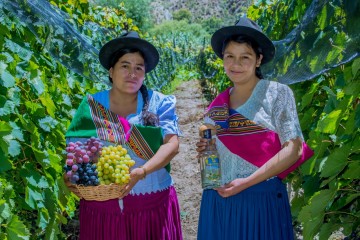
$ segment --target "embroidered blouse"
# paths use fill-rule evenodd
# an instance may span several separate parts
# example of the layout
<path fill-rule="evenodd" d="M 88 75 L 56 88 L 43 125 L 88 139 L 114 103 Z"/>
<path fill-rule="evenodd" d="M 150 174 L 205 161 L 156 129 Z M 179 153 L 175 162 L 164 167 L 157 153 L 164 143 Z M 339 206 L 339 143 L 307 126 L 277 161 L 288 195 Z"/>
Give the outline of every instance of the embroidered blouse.
<path fill-rule="evenodd" d="M 176 100 L 175 96 L 169 95 L 165 95 L 156 91 L 148 90 L 149 104 L 148 112 L 149 111 L 155 114 L 159 117 L 159 128 L 161 126 L 163 138 L 168 134 L 173 134 L 180 135 L 180 131 L 178 125 L 178 118 L 175 109 Z M 146 176 L 146 178 L 136 184 L 129 194 L 136 195 L 160 191 L 166 189 L 174 183 L 168 171 L 164 167 Z M 143 102 L 142 94 L 139 91 L 138 97 L 136 113 L 128 115 L 125 119 L 131 124 L 142 124 L 141 113 Z M 102 105 L 105 109 L 110 110 L 110 103 L 109 90 L 105 90 L 94 94 L 92 96 L 94 100 Z M 138 157 L 127 145 L 123 145 L 127 150 L 129 155 L 135 162 L 134 168 L 145 164 L 146 160 Z M 68 138 L 67 141 L 76 141 L 80 139 Z"/>
<path fill-rule="evenodd" d="M 265 80 L 260 80 L 255 87 L 251 95 L 247 101 L 236 109 L 236 111 L 248 119 L 264 127 L 277 133 L 279 136 L 281 144 L 298 137 L 303 138 L 299 122 L 297 115 L 295 101 L 291 89 L 286 85 L 277 82 Z M 258 169 L 258 167 L 231 152 L 218 138 L 216 143 L 221 161 L 222 180 L 223 184 L 227 183 L 237 178 L 243 178 L 249 176 Z M 205 123 L 216 124 L 213 120 L 208 117 L 205 118 Z"/>

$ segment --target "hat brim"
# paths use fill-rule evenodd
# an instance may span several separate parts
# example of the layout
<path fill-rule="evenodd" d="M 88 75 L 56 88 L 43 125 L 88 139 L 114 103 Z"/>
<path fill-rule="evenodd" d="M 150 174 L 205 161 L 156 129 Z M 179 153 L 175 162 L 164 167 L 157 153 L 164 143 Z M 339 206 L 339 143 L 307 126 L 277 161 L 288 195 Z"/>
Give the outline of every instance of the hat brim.
<path fill-rule="evenodd" d="M 127 37 L 120 38 L 114 39 L 106 43 L 100 50 L 99 55 L 99 59 L 102 66 L 108 70 L 111 68 L 111 62 L 113 54 L 119 50 L 125 48 L 134 49 L 138 49 L 144 56 L 144 60 L 146 64 L 145 67 L 146 74 L 155 68 L 159 61 L 159 54 L 156 48 L 151 44 L 145 40 L 139 38 Z"/>
<path fill-rule="evenodd" d="M 238 35 L 244 35 L 249 37 L 256 41 L 261 48 L 263 52 L 263 58 L 260 65 L 262 65 L 272 60 L 274 56 L 275 52 L 275 47 L 271 40 L 264 34 L 252 28 L 243 26 L 230 26 L 219 29 L 213 35 L 211 39 L 211 45 L 216 55 L 222 59 L 223 59 L 223 45 L 225 40 L 233 36 Z"/>

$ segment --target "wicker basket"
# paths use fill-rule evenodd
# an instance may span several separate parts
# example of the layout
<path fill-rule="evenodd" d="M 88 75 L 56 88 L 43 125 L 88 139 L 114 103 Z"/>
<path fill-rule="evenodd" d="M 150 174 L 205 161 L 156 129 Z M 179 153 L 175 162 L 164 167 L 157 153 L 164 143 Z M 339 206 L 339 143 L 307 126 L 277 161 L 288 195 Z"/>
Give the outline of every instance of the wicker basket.
<path fill-rule="evenodd" d="M 84 200 L 101 201 L 105 201 L 107 200 L 120 198 L 122 196 L 122 192 L 121 192 L 125 187 L 127 185 L 121 185 L 113 183 L 112 183 L 108 185 L 88 186 L 80 185 L 75 185 L 79 192 L 82 198 L 86 199 Z"/>

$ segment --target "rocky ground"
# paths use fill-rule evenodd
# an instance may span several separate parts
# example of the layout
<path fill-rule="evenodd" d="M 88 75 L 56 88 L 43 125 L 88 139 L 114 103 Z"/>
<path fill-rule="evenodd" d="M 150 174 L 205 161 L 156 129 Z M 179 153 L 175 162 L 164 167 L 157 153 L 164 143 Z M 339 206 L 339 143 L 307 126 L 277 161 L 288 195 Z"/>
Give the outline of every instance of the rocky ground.
<path fill-rule="evenodd" d="M 180 138 L 180 150 L 178 155 L 172 160 L 171 164 L 172 168 L 171 173 L 174 179 L 179 201 L 181 213 L 183 236 L 183 240 L 191 240 L 196 239 L 197 231 L 197 225 L 201 196 L 201 187 L 199 167 L 197 160 L 197 154 L 195 150 L 195 144 L 198 139 L 198 129 L 202 122 L 202 117 L 207 103 L 203 95 L 199 82 L 194 80 L 194 81 L 183 82 L 176 90 L 174 93 L 177 99 L 177 113 L 182 134 Z"/>

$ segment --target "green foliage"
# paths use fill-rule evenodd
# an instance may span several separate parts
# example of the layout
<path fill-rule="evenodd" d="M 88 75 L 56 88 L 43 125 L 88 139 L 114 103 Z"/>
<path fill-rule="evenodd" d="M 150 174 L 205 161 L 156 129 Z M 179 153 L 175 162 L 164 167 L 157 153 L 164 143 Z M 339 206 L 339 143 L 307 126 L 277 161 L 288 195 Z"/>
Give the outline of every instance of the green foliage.
<path fill-rule="evenodd" d="M 216 17 L 212 17 L 205 19 L 200 22 L 200 23 L 206 31 L 208 34 L 212 35 L 214 32 L 222 27 L 223 23 L 221 19 Z"/>
<path fill-rule="evenodd" d="M 210 36 L 209 35 L 203 28 L 200 24 L 190 24 L 185 20 L 178 21 L 174 20 L 169 20 L 171 21 L 165 21 L 162 23 L 156 26 L 150 30 L 149 31 L 150 36 L 155 36 L 158 38 L 175 38 L 178 36 L 184 35 L 188 36 L 188 40 L 192 42 L 188 44 L 192 44 L 194 43 L 198 44 L 201 44 L 204 38 L 208 38 Z"/>
<path fill-rule="evenodd" d="M 94 5 L 98 5 L 106 7 L 111 7 L 117 9 L 125 9 L 127 17 L 133 20 L 133 24 L 138 27 L 142 31 L 146 31 L 153 26 L 153 22 L 151 14 L 151 1 L 149 0 L 94 0 L 93 3 Z"/>
<path fill-rule="evenodd" d="M 77 198 L 68 191 L 62 179 L 63 153 L 65 146 L 65 133 L 76 109 L 85 94 L 94 92 L 106 86 L 100 82 L 93 81 L 71 71 L 57 61 L 45 46 L 50 33 L 53 29 L 41 22 L 21 22 L 18 17 L 13 15 L 4 5 L 0 4 L 0 16 L 5 16 L 6 21 L 0 21 L 0 70 L 1 74 L 0 89 L 0 239 L 66 239 L 61 226 L 67 223 L 68 217 L 74 215 Z M 93 45 L 98 46 L 111 35 L 117 35 L 114 31 L 104 35 L 102 31 L 94 32 L 85 23 L 89 21 L 94 21 L 98 24 L 115 30 L 121 30 L 120 26 L 124 24 L 132 25 L 128 23 L 123 10 L 112 10 L 107 8 L 89 7 L 87 0 L 75 1 L 58 0 L 51 2 L 55 7 L 62 10 L 71 16 L 70 22 L 78 31 L 92 39 Z M 64 44 L 58 50 L 58 56 L 69 54 L 73 57 L 76 52 L 72 51 L 66 52 L 66 35 L 53 33 L 53 41 Z M 24 11 L 30 11 L 29 7 L 23 1 L 18 1 Z"/>
<path fill-rule="evenodd" d="M 299 187 L 294 190 L 303 189 L 304 193 L 296 196 L 292 203 L 294 208 L 301 209 L 298 215 L 294 213 L 294 217 L 304 226 L 303 234 L 305 239 L 312 239 L 317 233 L 321 233 L 321 239 L 328 239 L 332 232 L 344 227 L 343 233 L 347 235 L 356 230 L 360 219 L 359 213 L 360 209 L 359 203 L 360 191 L 359 183 L 360 159 L 360 124 L 355 122 L 359 117 L 360 82 L 359 74 L 351 74 L 356 61 L 341 68 L 335 69 L 324 78 L 320 78 L 319 81 L 299 83 L 293 86 L 296 98 L 299 99 L 299 117 L 304 134 L 308 136 L 307 141 L 309 145 L 315 151 L 315 156 L 301 167 L 300 175 L 289 177 L 290 182 Z M 320 182 L 317 188 L 306 183 L 314 181 Z M 353 86 L 352 92 L 347 91 L 348 86 Z M 318 202 L 312 201 L 316 197 L 323 201 Z M 301 202 L 306 203 L 305 207 Z"/>
<path fill-rule="evenodd" d="M 188 9 L 182 8 L 184 9 L 180 9 L 174 12 L 173 13 L 173 19 L 177 21 L 186 20 L 184 21 L 191 22 L 192 15 L 190 11 Z"/>

